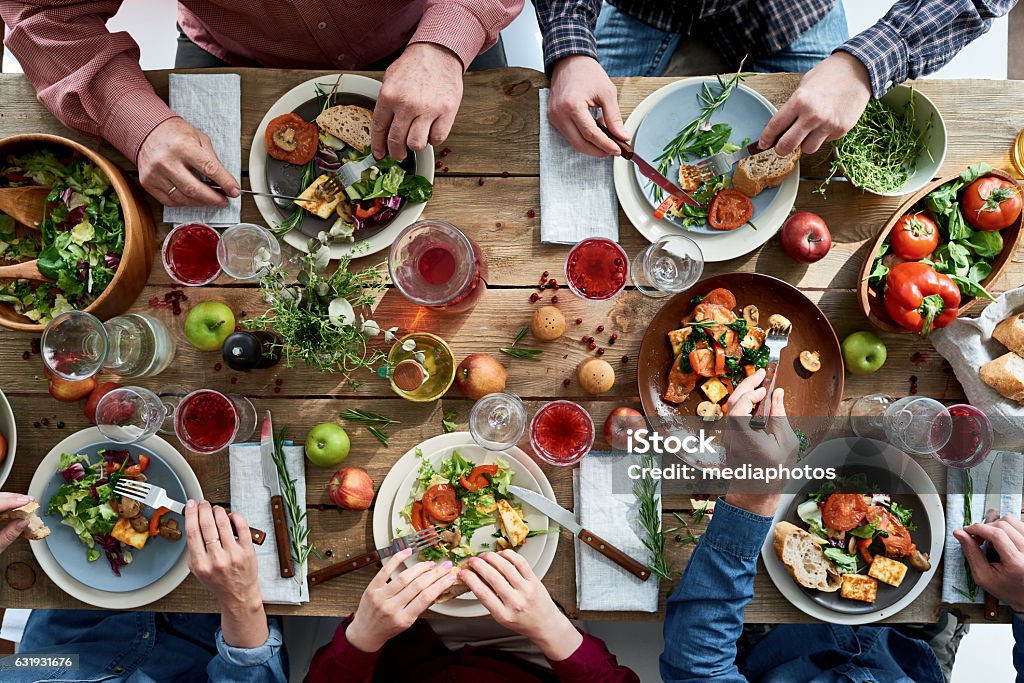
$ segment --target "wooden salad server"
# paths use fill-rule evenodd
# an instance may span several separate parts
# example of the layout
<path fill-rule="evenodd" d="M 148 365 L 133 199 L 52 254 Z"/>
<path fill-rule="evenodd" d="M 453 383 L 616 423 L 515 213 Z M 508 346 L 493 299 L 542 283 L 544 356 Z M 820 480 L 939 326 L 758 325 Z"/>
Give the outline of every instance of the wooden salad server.
<path fill-rule="evenodd" d="M 44 186 L 26 186 L 24 187 L 0 188 L 0 211 L 12 217 L 17 222 L 34 229 L 39 230 L 41 222 L 45 215 L 46 199 L 52 189 Z"/>

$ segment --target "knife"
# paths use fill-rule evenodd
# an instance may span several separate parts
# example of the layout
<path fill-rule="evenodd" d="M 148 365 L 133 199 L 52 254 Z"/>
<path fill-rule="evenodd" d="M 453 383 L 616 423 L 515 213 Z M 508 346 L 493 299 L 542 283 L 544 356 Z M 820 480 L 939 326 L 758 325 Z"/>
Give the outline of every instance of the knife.
<path fill-rule="evenodd" d="M 653 182 L 670 195 L 691 206 L 703 208 L 705 205 L 699 202 L 686 192 L 673 183 L 641 157 L 635 153 L 634 149 L 630 144 L 619 139 L 610 132 L 602 123 L 595 121 L 596 125 L 614 142 L 619 146 L 623 158 L 636 164 L 641 174 Z"/>
<path fill-rule="evenodd" d="M 269 410 L 265 412 L 262 425 L 260 447 L 263 483 L 270 493 L 270 504 L 274 527 L 275 541 L 280 567 L 280 576 L 284 578 L 292 578 L 295 572 L 291 554 L 291 545 L 278 472 L 274 459 L 275 446 L 274 442 L 271 415 Z"/>
<path fill-rule="evenodd" d="M 646 582 L 651 573 L 647 567 L 630 557 L 620 550 L 584 528 L 576 520 L 574 514 L 540 494 L 517 486 L 509 486 L 508 490 L 520 500 L 544 514 L 550 519 L 572 533 L 585 543 L 635 576 Z"/>
<path fill-rule="evenodd" d="M 1004 463 L 1002 453 L 996 452 L 992 454 L 993 460 L 987 483 L 984 501 L 985 505 L 984 519 L 986 523 L 997 520 L 1001 516 L 1002 498 L 1003 469 Z M 984 616 L 987 621 L 998 621 L 999 615 L 998 599 L 989 593 L 985 593 L 984 600 Z M 987 542 L 986 556 L 990 563 L 1000 561 L 999 554 L 991 544 Z"/>

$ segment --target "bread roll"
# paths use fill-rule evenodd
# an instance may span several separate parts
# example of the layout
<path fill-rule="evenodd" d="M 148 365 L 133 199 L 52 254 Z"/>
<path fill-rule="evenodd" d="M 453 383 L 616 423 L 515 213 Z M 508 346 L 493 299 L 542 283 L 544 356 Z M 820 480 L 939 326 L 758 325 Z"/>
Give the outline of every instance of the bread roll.
<path fill-rule="evenodd" d="M 994 330 L 992 336 L 1013 352 L 1024 357 L 1024 313 L 1016 315 L 1009 317 L 998 324 Z"/>
<path fill-rule="evenodd" d="M 1002 356 L 983 365 L 979 372 L 982 381 L 1003 396 L 1016 402 L 1024 404 L 1024 358 L 1011 351 Z"/>
<path fill-rule="evenodd" d="M 781 157 L 772 148 L 746 158 L 739 162 L 734 172 L 732 180 L 734 188 L 750 197 L 754 197 L 765 189 L 780 186 L 794 170 L 801 155 L 800 147 L 786 157 Z"/>
<path fill-rule="evenodd" d="M 842 584 L 842 578 L 832 562 L 825 557 L 822 549 L 810 533 L 788 522 L 779 522 L 774 529 L 774 548 L 777 555 L 795 581 L 801 586 L 826 592 L 836 592 Z"/>
<path fill-rule="evenodd" d="M 34 502 L 30 502 L 22 506 L 0 514 L 0 525 L 5 525 L 12 520 L 27 519 L 29 523 L 20 536 L 28 540 L 41 540 L 50 535 L 51 531 L 37 515 L 37 511 L 40 507 L 38 503 Z"/>

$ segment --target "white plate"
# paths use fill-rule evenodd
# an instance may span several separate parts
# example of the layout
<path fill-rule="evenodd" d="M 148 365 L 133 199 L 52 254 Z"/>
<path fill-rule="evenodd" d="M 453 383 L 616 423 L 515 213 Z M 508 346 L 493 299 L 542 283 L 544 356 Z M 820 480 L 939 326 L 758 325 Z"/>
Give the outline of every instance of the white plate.
<path fill-rule="evenodd" d="M 478 463 L 494 461 L 486 458 L 485 451 L 475 444 L 468 432 L 457 432 L 434 437 L 409 450 L 393 466 L 379 488 L 373 515 L 373 533 L 375 547 L 384 547 L 391 542 L 398 511 L 408 503 L 410 486 L 420 462 L 416 455 L 417 448 L 433 461 L 437 462 L 442 454 L 457 449 L 468 459 Z M 554 491 L 541 469 L 528 455 L 517 447 L 509 451 L 489 454 L 500 456 L 509 461 L 516 475 L 513 483 L 537 491 L 551 500 L 555 500 Z M 530 553 L 536 555 L 536 561 L 529 558 L 535 574 L 542 580 L 550 567 L 557 549 L 559 534 L 553 533 L 533 537 L 523 546 L 531 545 Z M 458 599 L 430 607 L 434 612 L 450 616 L 467 617 L 485 616 L 489 612 L 470 594 L 466 594 L 466 599 Z M 531 528 L 547 529 L 547 521 L 542 522 L 528 514 L 527 520 Z M 487 535 L 482 529 L 477 532 L 482 542 Z M 520 473 L 530 475 L 524 480 L 519 480 Z"/>
<path fill-rule="evenodd" d="M 945 537 L 945 513 L 941 500 L 933 482 L 920 465 L 909 456 L 890 445 L 874 441 L 873 455 L 856 451 L 852 447 L 859 439 L 843 438 L 825 442 L 817 447 L 801 464 L 812 466 L 834 466 L 839 460 L 849 466 L 864 466 L 885 469 L 903 481 L 911 491 L 920 498 L 924 510 L 914 510 L 914 521 L 929 525 L 932 542 L 927 550 L 931 561 L 931 568 L 920 576 L 914 586 L 901 598 L 889 607 L 866 612 L 846 613 L 829 609 L 812 599 L 810 595 L 793 580 L 776 554 L 774 548 L 774 527 L 791 509 L 796 494 L 790 493 L 783 495 L 761 554 L 770 578 L 786 599 L 807 615 L 825 622 L 846 625 L 861 625 L 876 622 L 893 616 L 916 600 L 935 576 L 941 558 Z"/>
<path fill-rule="evenodd" d="M 108 609 L 135 609 L 159 600 L 175 590 L 189 574 L 187 547 L 170 570 L 163 577 L 136 591 L 126 592 L 110 592 L 96 589 L 79 581 L 58 564 L 45 542 L 31 542 L 30 546 L 40 567 L 55 584 L 71 596 L 87 604 Z M 41 505 L 47 505 L 42 496 L 47 484 L 56 472 L 62 453 L 74 453 L 96 443 L 107 441 L 95 426 L 72 434 L 53 447 L 40 463 L 31 481 L 28 491 Z M 158 455 L 177 475 L 190 498 L 202 501 L 203 495 L 199 481 L 184 457 L 166 441 L 158 436 L 154 436 L 139 444 Z"/>
<path fill-rule="evenodd" d="M 743 228 L 714 235 L 684 230 L 665 220 L 655 219 L 648 200 L 637 181 L 632 162 L 616 156 L 613 163 L 613 175 L 616 193 L 622 209 L 636 229 L 651 243 L 666 234 L 685 234 L 698 244 L 706 262 L 721 262 L 742 256 L 762 246 L 781 228 L 794 206 L 800 180 L 800 164 L 778 189 L 778 194 L 766 210 L 752 218 L 758 229 Z M 647 96 L 632 112 L 625 124 L 632 140 L 644 118 L 660 101 L 673 92 L 705 79 L 682 79 L 659 89 Z M 763 102 L 774 113 L 776 108 L 755 90 L 739 85 Z"/>
<path fill-rule="evenodd" d="M 271 106 L 257 128 L 251 145 L 248 168 L 251 187 L 256 192 L 269 192 L 266 177 L 266 165 L 267 153 L 265 141 L 265 130 L 273 118 L 293 111 L 315 97 L 315 86 L 319 85 L 328 92 L 333 88 L 339 77 L 335 74 L 316 77 L 297 86 L 286 93 Z M 354 253 L 363 256 L 379 252 L 389 247 L 401 230 L 419 219 L 427 203 L 407 203 L 391 222 L 381 231 L 364 240 L 349 244 L 330 244 L 332 260 Z M 337 92 L 351 93 L 377 100 L 381 86 L 380 81 L 360 75 L 343 74 Z M 288 214 L 268 197 L 254 196 L 255 203 L 267 225 L 272 227 L 287 218 Z M 433 184 L 434 180 L 434 149 L 429 145 L 421 152 L 416 153 L 416 174 L 423 176 Z M 308 236 L 296 229 L 285 235 L 284 240 L 293 247 L 303 252 L 307 251 Z"/>
<path fill-rule="evenodd" d="M 0 390 L 0 431 L 7 440 L 7 456 L 0 465 L 0 487 L 4 484 L 13 467 L 17 446 L 17 430 L 14 414 L 9 402 L 4 394 Z M 0 453 L 0 458 L 5 454 Z"/>

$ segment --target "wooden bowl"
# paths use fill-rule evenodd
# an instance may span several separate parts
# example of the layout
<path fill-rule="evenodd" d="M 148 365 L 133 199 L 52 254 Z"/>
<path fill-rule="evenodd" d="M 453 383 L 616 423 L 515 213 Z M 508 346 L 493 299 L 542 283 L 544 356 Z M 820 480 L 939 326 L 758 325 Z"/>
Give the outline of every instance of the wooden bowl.
<path fill-rule="evenodd" d="M 119 168 L 100 154 L 70 139 L 46 134 L 23 134 L 0 139 L 0 159 L 12 154 L 25 153 L 44 146 L 64 147 L 81 153 L 105 173 L 110 180 L 120 200 L 125 227 L 125 245 L 120 263 L 112 280 L 101 294 L 85 310 L 104 321 L 126 311 L 136 300 L 148 280 L 154 258 L 156 237 L 152 212 L 141 190 L 127 180 Z M 0 304 L 0 326 L 19 331 L 41 333 L 45 327 L 15 312 L 9 304 Z"/>
<path fill-rule="evenodd" d="M 782 280 L 755 273 L 730 273 L 704 279 L 690 289 L 671 298 L 652 319 L 643 338 L 638 358 L 638 388 L 644 412 L 649 418 L 694 418 L 697 406 L 705 397 L 698 386 L 683 404 L 674 405 L 661 400 L 673 358 L 667 338 L 668 332 L 682 327 L 680 320 L 694 309 L 691 300 L 721 286 L 731 290 L 736 297 L 739 309 L 749 304 L 757 305 L 763 319 L 777 312 L 792 321 L 793 328 L 788 345 L 781 353 L 777 374 L 776 386 L 785 388 L 786 414 L 796 417 L 836 417 L 841 401 L 844 382 L 844 365 L 839 341 L 825 314 L 799 290 Z M 822 367 L 818 372 L 809 375 L 799 367 L 798 355 L 803 350 L 819 351 Z"/>
<path fill-rule="evenodd" d="M 886 332 L 901 334 L 918 334 L 893 322 L 885 308 L 883 299 L 869 285 L 868 280 L 876 254 L 900 217 L 917 209 L 926 211 L 923 202 L 926 196 L 939 187 L 958 178 L 959 173 L 935 181 L 917 191 L 907 199 L 891 217 L 880 232 L 867 255 L 860 273 L 858 296 L 862 311 L 874 327 Z M 1001 276 L 1016 251 L 1021 240 L 1024 221 L 1024 212 L 1015 223 L 1001 231 L 1004 243 L 1003 250 L 992 263 L 993 269 L 991 273 L 981 284 L 987 288 Z M 977 302 L 977 298 L 963 296 L 959 310 L 961 314 L 968 308 Z M 994 169 L 989 174 L 1014 183 L 1018 181 L 1001 169 Z M 1019 183 L 1018 188 L 1024 192 Z"/>

